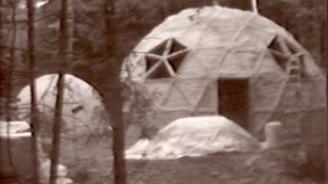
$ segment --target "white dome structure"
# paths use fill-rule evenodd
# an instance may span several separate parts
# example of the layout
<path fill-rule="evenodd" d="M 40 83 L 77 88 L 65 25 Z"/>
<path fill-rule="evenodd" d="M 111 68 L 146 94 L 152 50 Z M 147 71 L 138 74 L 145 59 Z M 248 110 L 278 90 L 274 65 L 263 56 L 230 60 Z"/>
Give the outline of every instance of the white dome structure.
<path fill-rule="evenodd" d="M 220 116 L 203 116 L 201 117 L 182 118 L 174 121 L 162 129 L 150 140 L 141 140 L 126 151 L 126 157 L 132 159 L 175 159 L 187 156 L 192 157 L 196 157 L 223 152 L 239 152 L 254 151 L 260 149 L 260 143 L 245 130 L 227 118 Z"/>
<path fill-rule="evenodd" d="M 186 9 L 175 15 L 170 16 L 143 38 L 123 64 L 122 73 L 123 80 L 131 80 L 140 85 L 145 85 L 148 90 L 159 94 L 154 97 L 155 110 L 156 114 L 150 117 L 152 123 L 159 128 L 178 118 L 197 115 L 212 115 L 219 114 L 227 117 L 253 133 L 258 135 L 263 133 L 265 123 L 275 120 L 280 121 L 295 128 L 296 124 L 288 122 L 299 122 L 308 116 L 323 117 L 326 112 L 326 79 L 308 52 L 286 30 L 270 20 L 262 16 L 251 12 L 217 6 L 193 9 Z"/>
<path fill-rule="evenodd" d="M 73 134 L 83 134 L 89 132 L 96 131 L 95 129 L 103 126 L 107 124 L 105 116 L 101 116 L 104 108 L 101 101 L 101 97 L 97 93 L 89 84 L 72 75 L 66 74 L 65 76 L 63 113 L 63 119 L 65 123 L 65 127 Z M 52 121 L 56 98 L 58 74 L 51 74 L 42 76 L 36 79 L 36 89 L 38 107 L 39 111 L 49 116 Z M 19 92 L 18 97 L 20 100 L 18 104 L 20 117 L 22 119 L 28 119 L 30 108 L 30 86 L 26 86 Z"/>

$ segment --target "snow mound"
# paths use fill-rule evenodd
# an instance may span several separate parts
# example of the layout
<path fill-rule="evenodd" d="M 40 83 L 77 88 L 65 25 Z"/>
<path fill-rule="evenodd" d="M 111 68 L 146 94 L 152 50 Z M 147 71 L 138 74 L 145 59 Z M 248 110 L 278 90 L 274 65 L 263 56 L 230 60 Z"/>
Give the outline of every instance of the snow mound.
<path fill-rule="evenodd" d="M 177 119 L 159 131 L 151 140 L 145 139 L 140 140 L 125 152 L 126 158 L 129 159 L 175 159 L 187 156 L 194 157 L 217 153 L 220 152 L 230 152 L 239 151 L 244 152 L 259 149 L 260 145 L 256 139 L 241 127 L 232 121 L 222 116 L 204 116 L 200 117 L 193 117 Z"/>
<path fill-rule="evenodd" d="M 25 121 L 12 121 L 8 122 L 4 121 L 0 121 L 0 135 L 7 135 L 8 133 L 11 134 L 15 134 L 27 132 L 31 129 L 30 128 L 29 124 Z"/>

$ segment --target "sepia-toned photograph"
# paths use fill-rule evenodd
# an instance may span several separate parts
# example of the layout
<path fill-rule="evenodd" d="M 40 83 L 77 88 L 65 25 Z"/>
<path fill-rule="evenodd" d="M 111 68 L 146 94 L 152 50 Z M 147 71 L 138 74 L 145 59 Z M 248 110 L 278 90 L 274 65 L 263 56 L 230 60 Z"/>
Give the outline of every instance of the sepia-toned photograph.
<path fill-rule="evenodd" d="M 0 0 L 0 184 L 326 184 L 327 113 L 327 36 L 328 32 L 327 5 L 326 0 Z"/>

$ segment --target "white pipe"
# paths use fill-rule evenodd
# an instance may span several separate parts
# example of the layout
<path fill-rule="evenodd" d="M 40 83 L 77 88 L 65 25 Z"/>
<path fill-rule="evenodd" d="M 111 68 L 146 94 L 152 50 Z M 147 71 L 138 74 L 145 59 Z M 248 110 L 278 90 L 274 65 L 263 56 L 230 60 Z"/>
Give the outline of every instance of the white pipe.
<path fill-rule="evenodd" d="M 257 4 L 257 0 L 252 0 L 252 9 L 254 13 L 258 14 Z"/>

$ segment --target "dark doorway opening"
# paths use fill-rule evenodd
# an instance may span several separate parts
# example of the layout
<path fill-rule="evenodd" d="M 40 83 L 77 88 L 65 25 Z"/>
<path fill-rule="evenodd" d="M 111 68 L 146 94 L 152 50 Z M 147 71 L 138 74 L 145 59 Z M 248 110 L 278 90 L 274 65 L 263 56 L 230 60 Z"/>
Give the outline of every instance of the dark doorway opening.
<path fill-rule="evenodd" d="M 247 129 L 248 125 L 249 106 L 248 95 L 248 80 L 246 79 L 233 79 L 227 78 L 225 79 L 219 79 L 218 82 L 218 113 L 232 120 L 244 128 Z"/>

